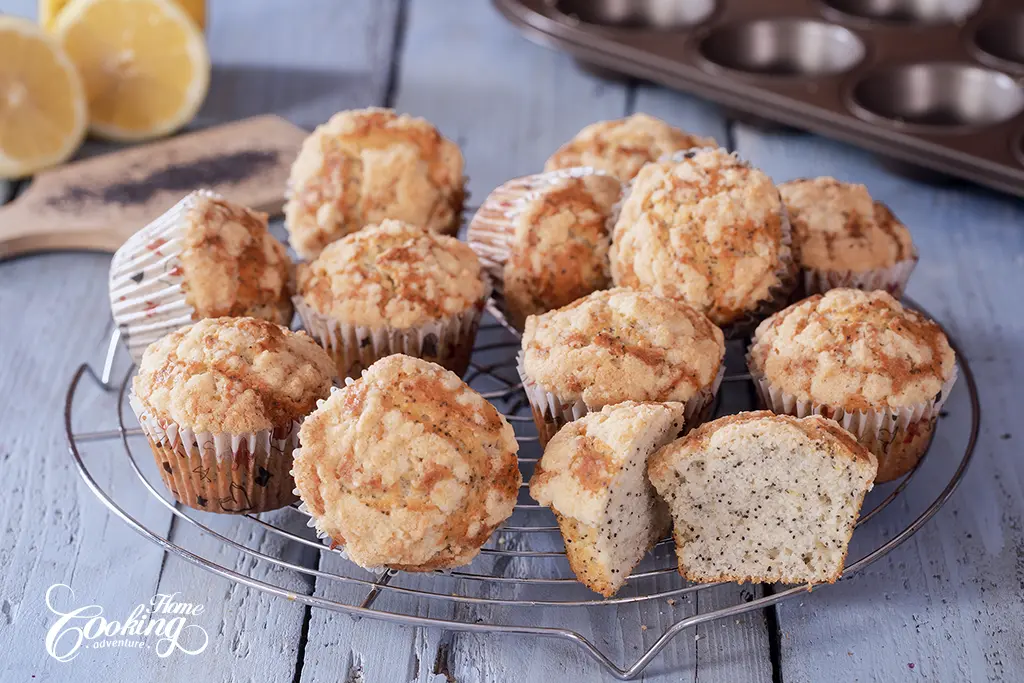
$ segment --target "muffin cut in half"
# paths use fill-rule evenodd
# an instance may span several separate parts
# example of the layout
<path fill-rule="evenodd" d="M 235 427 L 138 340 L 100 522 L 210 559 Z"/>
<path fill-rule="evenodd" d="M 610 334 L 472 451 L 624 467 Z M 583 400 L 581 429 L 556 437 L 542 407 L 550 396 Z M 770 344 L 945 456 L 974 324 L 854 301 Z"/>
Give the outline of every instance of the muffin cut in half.
<path fill-rule="evenodd" d="M 651 482 L 671 508 L 680 575 L 695 582 L 736 581 L 740 582 L 833 583 L 841 575 L 849 542 L 866 492 L 871 490 L 877 467 L 877 459 L 834 421 L 818 416 L 797 418 L 760 411 L 724 417 L 706 424 L 651 456 L 648 471 Z"/>
<path fill-rule="evenodd" d="M 531 495 L 555 513 L 563 537 L 570 566 L 580 581 L 596 592 L 609 598 L 622 586 L 633 569 L 658 540 L 666 536 L 671 525 L 667 507 L 656 495 L 646 475 L 647 459 L 653 452 L 679 435 L 685 427 L 685 406 L 681 403 L 640 403 L 629 401 L 587 415 L 563 428 L 549 442 L 530 482 Z"/>

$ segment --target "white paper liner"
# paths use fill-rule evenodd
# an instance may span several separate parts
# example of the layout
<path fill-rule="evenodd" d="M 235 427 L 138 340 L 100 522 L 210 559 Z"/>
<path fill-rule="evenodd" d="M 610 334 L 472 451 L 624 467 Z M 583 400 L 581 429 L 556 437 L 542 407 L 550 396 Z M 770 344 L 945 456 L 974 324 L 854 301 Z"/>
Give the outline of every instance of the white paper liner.
<path fill-rule="evenodd" d="M 876 482 L 888 481 L 902 475 L 906 471 L 899 471 L 894 475 L 885 476 L 882 470 L 893 471 L 894 466 L 886 460 L 896 454 L 896 449 L 912 438 L 917 429 L 911 430 L 911 426 L 931 422 L 937 417 L 958 377 L 957 366 L 943 384 L 938 395 L 932 400 L 901 408 L 886 407 L 881 409 L 861 411 L 847 411 L 842 408 L 799 398 L 773 384 L 753 363 L 748 353 L 747 363 L 759 397 L 770 412 L 801 417 L 820 415 L 835 420 L 878 458 L 880 475 Z M 896 467 L 895 470 L 906 470 L 913 466 L 924 452 L 925 440 L 921 445 L 921 452 L 908 459 L 906 467 Z"/>
<path fill-rule="evenodd" d="M 514 242 L 517 218 L 528 205 L 535 200 L 547 189 L 566 179 L 579 178 L 596 175 L 608 176 L 608 172 L 590 167 L 581 166 L 534 174 L 510 180 L 493 190 L 484 201 L 470 222 L 467 233 L 467 242 L 479 258 L 495 287 L 495 300 L 501 310 L 505 312 L 504 287 L 504 267 L 510 257 Z M 609 236 L 614 223 L 614 210 L 608 219 L 607 226 Z"/>
<path fill-rule="evenodd" d="M 201 197 L 220 199 L 218 195 L 207 190 L 199 190 L 191 193 L 162 215 L 129 238 L 117 251 L 112 260 L 109 277 L 109 292 L 113 318 L 121 333 L 121 337 L 134 361 L 138 363 L 147 346 L 171 332 L 193 321 L 194 309 L 186 300 L 179 257 L 182 251 L 187 215 Z"/>
<path fill-rule="evenodd" d="M 581 397 L 560 397 L 556 394 L 546 390 L 527 376 L 524 365 L 524 352 L 520 351 L 517 356 L 517 369 L 533 414 L 541 445 L 545 445 L 561 427 L 591 412 L 599 410 L 605 406 L 588 407 Z M 713 405 L 725 373 L 724 357 L 719 369 L 710 387 L 699 392 L 685 402 L 684 413 L 685 427 L 687 431 L 701 423 L 707 418 L 706 409 Z"/>
<path fill-rule="evenodd" d="M 489 286 L 480 301 L 467 310 L 446 318 L 411 328 L 373 327 L 340 322 L 316 311 L 299 294 L 292 298 L 304 328 L 333 358 L 340 377 L 358 377 L 360 373 L 381 358 L 399 353 L 436 362 L 461 376 L 467 369 L 480 319 L 489 294 Z"/>
<path fill-rule="evenodd" d="M 177 500 L 196 509 L 232 514 L 253 513 L 285 507 L 295 501 L 294 484 L 290 474 L 293 450 L 297 447 L 299 423 L 294 421 L 287 429 L 265 430 L 244 434 L 197 432 L 172 422 L 162 422 L 150 413 L 133 392 L 129 396 L 129 403 L 139 422 L 143 432 L 151 442 L 162 479 Z"/>
<path fill-rule="evenodd" d="M 801 271 L 802 297 L 820 293 L 823 294 L 832 289 L 839 288 L 853 288 L 867 291 L 878 290 L 885 290 L 896 298 L 901 298 L 918 260 L 916 253 L 913 258 L 900 261 L 889 267 L 860 272 L 850 271 L 818 270 L 804 266 Z"/>

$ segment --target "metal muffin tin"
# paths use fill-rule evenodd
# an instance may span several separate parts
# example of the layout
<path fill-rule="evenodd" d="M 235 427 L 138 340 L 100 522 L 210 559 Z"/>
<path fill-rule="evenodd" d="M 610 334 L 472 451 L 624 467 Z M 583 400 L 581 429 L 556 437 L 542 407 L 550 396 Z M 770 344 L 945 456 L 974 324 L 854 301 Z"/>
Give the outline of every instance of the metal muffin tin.
<path fill-rule="evenodd" d="M 496 7 L 531 38 L 567 51 L 584 63 L 695 93 L 740 112 L 841 139 L 898 160 L 1024 197 L 1024 2 L 1017 0 L 624 0 L 493 0 Z"/>

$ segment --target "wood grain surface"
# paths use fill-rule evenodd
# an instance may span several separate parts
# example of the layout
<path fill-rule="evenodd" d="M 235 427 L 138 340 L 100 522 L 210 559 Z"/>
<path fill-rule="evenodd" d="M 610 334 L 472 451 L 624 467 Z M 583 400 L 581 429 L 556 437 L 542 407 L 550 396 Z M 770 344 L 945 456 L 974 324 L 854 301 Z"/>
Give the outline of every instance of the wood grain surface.
<path fill-rule="evenodd" d="M 911 227 L 922 256 L 909 290 L 960 342 L 979 380 L 984 416 L 975 463 L 952 500 L 923 531 L 861 575 L 761 612 L 710 624 L 680 636 L 653 663 L 641 681 L 949 681 L 1020 680 L 1024 664 L 1024 458 L 1020 458 L 1020 384 L 1023 380 L 1024 209 L 1017 200 L 970 187 L 925 185 L 894 175 L 865 153 L 809 135 L 763 131 L 729 121 L 714 106 L 646 84 L 604 81 L 583 71 L 570 58 L 527 42 L 481 0 L 307 0 L 300 4 L 265 1 L 212 2 L 209 32 L 214 71 L 210 95 L 194 129 L 269 112 L 309 129 L 340 109 L 385 104 L 428 118 L 463 147 L 474 205 L 504 179 L 538 170 L 549 153 L 586 123 L 643 110 L 733 147 L 778 180 L 822 174 L 865 183 Z M 110 514 L 81 483 L 66 452 L 61 416 L 67 383 L 80 363 L 101 364 L 110 327 L 106 298 L 107 255 L 54 252 L 0 262 L 0 464 L 0 681 L 295 681 L 323 683 L 611 681 L 580 649 L 558 641 L 410 628 L 313 609 L 234 584 L 160 551 Z M 202 655 L 159 658 L 149 651 L 118 649 L 86 652 L 63 664 L 48 656 L 42 641 L 54 618 L 43 603 L 46 589 L 57 582 L 72 586 L 75 604 L 101 604 L 109 615 L 121 615 L 156 592 L 177 593 L 206 607 L 198 621 L 209 633 L 210 645 Z M 86 448 L 100 484 L 150 527 L 201 554 L 294 591 L 349 601 L 365 596 L 365 589 L 299 575 L 240 555 L 174 517 L 143 491 L 134 474 L 117 459 L 119 443 L 99 440 Z M 592 638 L 618 662 L 632 661 L 662 628 L 684 616 L 761 595 L 761 587 L 726 586 L 685 601 L 608 609 L 533 612 L 539 624 L 565 626 Z M 856 533 L 854 553 L 893 534 L 929 504 L 963 445 L 967 408 L 962 387 L 953 396 L 926 464 L 904 496 Z M 282 545 L 282 540 L 226 516 L 215 527 L 225 537 L 322 571 L 353 572 L 340 558 Z M 75 405 L 76 429 L 110 429 L 117 425 L 112 395 L 87 382 Z M 413 607 L 419 614 L 442 618 L 500 618 L 502 609 L 426 601 Z M 30 0 L 0 0 L 0 11 L 33 16 Z M 386 592 L 376 605 L 386 609 L 398 598 Z M 146 463 L 146 444 L 135 438 L 132 446 Z M 110 148 L 90 143 L 85 155 Z M 433 579 L 413 576 L 405 585 Z"/>

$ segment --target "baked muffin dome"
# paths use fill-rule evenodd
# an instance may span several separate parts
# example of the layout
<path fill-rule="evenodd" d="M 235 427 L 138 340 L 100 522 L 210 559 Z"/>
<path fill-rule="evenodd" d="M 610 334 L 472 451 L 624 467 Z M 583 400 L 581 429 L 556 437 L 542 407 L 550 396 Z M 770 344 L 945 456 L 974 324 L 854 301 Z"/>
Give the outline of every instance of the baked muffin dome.
<path fill-rule="evenodd" d="M 562 426 L 602 407 L 627 401 L 678 401 L 686 404 L 687 429 L 705 420 L 711 406 L 723 366 L 724 344 L 722 332 L 701 313 L 682 302 L 661 297 L 653 293 L 618 288 L 593 293 L 565 307 L 526 319 L 518 367 L 542 445 L 546 443 Z"/>
<path fill-rule="evenodd" d="M 772 316 L 758 327 L 748 355 L 751 365 L 778 387 L 797 398 L 840 407 L 847 411 L 861 411 L 878 407 L 903 408 L 931 401 L 953 374 L 955 366 L 954 353 L 941 327 L 918 312 L 905 308 L 889 294 L 882 291 L 865 292 L 852 289 L 835 289 L 823 295 L 815 295 Z"/>
<path fill-rule="evenodd" d="M 111 263 L 109 289 L 112 315 L 133 358 L 138 362 L 148 345 L 191 321 L 226 316 L 252 316 L 283 325 L 289 325 L 293 317 L 292 290 L 292 265 L 284 246 L 268 232 L 267 214 L 253 211 L 208 191 L 202 190 L 191 193 L 157 219 L 128 239 L 116 253 Z"/>
<path fill-rule="evenodd" d="M 790 249 L 789 223 L 779 193 L 769 177 L 725 150 L 711 148 L 685 152 L 671 159 L 648 164 L 640 171 L 625 199 L 613 232 L 611 271 L 615 285 L 647 290 L 685 301 L 709 316 L 716 323 L 725 327 L 761 317 L 783 302 L 792 287 L 795 268 Z"/>
<path fill-rule="evenodd" d="M 937 416 L 956 379 L 955 355 L 941 327 L 918 312 L 906 309 L 887 292 L 841 288 L 811 297 L 768 318 L 758 327 L 748 354 L 748 365 L 763 402 L 774 412 L 802 416 L 816 413 L 834 418 L 878 458 L 878 482 L 893 480 L 911 470 L 927 449 Z"/>
<path fill-rule="evenodd" d="M 622 119 L 598 122 L 585 127 L 571 140 L 558 149 L 545 163 L 545 171 L 572 167 L 587 166 L 603 170 L 625 182 L 634 178 L 643 165 L 675 152 L 695 147 L 712 146 L 716 144 L 713 139 L 689 134 L 647 114 L 638 113 Z"/>
<path fill-rule="evenodd" d="M 873 200 L 864 185 L 841 182 L 829 176 L 789 181 L 778 186 L 788 211 L 792 227 L 794 252 L 802 269 L 810 275 L 808 293 L 822 292 L 837 286 L 852 286 L 862 289 L 886 289 L 899 297 L 918 257 L 908 230 L 883 203 Z"/>
<path fill-rule="evenodd" d="M 521 481 L 516 455 L 518 448 L 512 428 L 494 407 L 453 374 L 432 363 L 397 354 L 376 363 L 359 378 L 334 393 L 302 423 L 293 471 L 300 495 L 319 531 L 344 547 L 349 559 L 366 568 L 385 566 L 414 572 L 469 564 L 497 526 L 512 514 Z"/>
<path fill-rule="evenodd" d="M 133 392 L 145 409 L 158 419 L 200 432 L 244 434 L 287 426 L 301 419 L 315 407 L 316 401 L 328 395 L 335 373 L 329 357 L 308 335 L 256 318 L 225 318 L 201 320 L 168 335 L 150 346 L 144 354 L 138 373 L 133 379 Z"/>
<path fill-rule="evenodd" d="M 469 246 L 457 239 L 398 221 L 388 220 L 330 244 L 315 261 L 298 268 L 298 291 L 303 300 L 316 311 L 337 320 L 356 325 L 406 328 L 429 323 L 473 308 L 485 297 L 488 288 L 483 278 L 479 259 Z"/>
<path fill-rule="evenodd" d="M 527 316 L 552 310 L 609 285 L 608 251 L 610 244 L 610 219 L 624 187 L 617 178 L 589 168 L 574 168 L 532 175 L 508 181 L 489 194 L 472 220 L 467 235 L 469 243 L 501 290 L 503 309 L 511 324 L 521 331 Z"/>
<path fill-rule="evenodd" d="M 388 219 L 400 220 L 441 232 L 454 233 L 460 225 L 464 194 L 463 157 L 457 145 L 444 137 L 427 121 L 379 107 L 341 112 L 316 129 L 306 140 L 293 166 L 289 182 L 289 198 L 284 208 L 286 224 L 292 245 L 303 258 L 313 258 L 330 242 L 364 227 Z"/>

